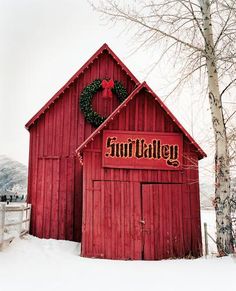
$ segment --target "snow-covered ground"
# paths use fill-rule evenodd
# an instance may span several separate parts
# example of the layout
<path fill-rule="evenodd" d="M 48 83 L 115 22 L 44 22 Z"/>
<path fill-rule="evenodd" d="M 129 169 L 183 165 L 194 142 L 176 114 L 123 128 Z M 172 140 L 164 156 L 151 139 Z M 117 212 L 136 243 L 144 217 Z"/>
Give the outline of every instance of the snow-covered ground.
<path fill-rule="evenodd" d="M 232 256 L 225 258 L 217 258 L 211 254 L 208 259 L 204 258 L 192 260 L 183 259 L 179 260 L 149 261 L 117 261 L 81 258 L 79 255 L 80 249 L 80 245 L 74 242 L 39 239 L 32 236 L 27 236 L 23 239 L 17 239 L 11 243 L 9 247 L 0 252 L 0 290 L 3 291 L 55 291 L 68 291 L 72 290 L 93 291 L 138 291 L 161 290 L 165 291 L 172 290 L 179 290 L 183 291 L 188 290 L 225 290 L 235 288 L 236 266 L 236 258 Z M 202 222 L 207 222 L 210 230 L 214 225 L 214 211 L 202 211 Z M 214 252 L 214 247 L 210 241 L 210 250 Z"/>

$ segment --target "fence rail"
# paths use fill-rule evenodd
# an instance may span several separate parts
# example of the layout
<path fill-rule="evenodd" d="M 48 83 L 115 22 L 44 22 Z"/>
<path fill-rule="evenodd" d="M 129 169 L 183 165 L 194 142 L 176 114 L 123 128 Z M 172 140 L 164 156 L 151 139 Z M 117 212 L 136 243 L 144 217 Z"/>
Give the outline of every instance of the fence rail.
<path fill-rule="evenodd" d="M 32 204 L 20 203 L 12 204 L 8 205 L 7 203 L 0 203 L 0 247 L 1 249 L 4 244 L 7 244 L 12 241 L 15 237 L 18 237 L 23 235 L 29 232 L 30 225 L 31 205 Z"/>

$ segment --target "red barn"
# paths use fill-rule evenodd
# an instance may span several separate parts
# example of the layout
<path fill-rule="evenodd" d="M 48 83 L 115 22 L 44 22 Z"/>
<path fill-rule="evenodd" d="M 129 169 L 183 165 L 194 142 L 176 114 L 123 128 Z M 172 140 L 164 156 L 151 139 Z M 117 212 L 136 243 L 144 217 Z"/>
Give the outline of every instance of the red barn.
<path fill-rule="evenodd" d="M 115 259 L 140 259 L 151 260 L 191 256 L 197 257 L 201 255 L 201 240 L 198 161 L 206 155 L 146 83 L 141 84 L 105 44 L 72 78 L 26 125 L 30 132 L 30 147 L 28 200 L 32 205 L 32 216 L 31 233 L 40 237 L 66 239 L 80 241 L 82 231 L 82 256 Z"/>

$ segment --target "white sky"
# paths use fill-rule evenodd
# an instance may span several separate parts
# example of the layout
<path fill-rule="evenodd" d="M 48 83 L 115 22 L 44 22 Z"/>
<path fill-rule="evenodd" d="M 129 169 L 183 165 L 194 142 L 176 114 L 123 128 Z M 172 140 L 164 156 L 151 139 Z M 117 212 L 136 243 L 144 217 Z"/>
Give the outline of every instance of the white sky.
<path fill-rule="evenodd" d="M 47 102 L 105 41 L 140 81 L 146 80 L 153 90 L 163 99 L 164 95 L 168 93 L 167 80 L 172 80 L 171 67 L 165 65 L 159 66 L 151 74 L 147 76 L 150 65 L 160 52 L 156 50 L 140 51 L 130 56 L 130 53 L 135 46 L 134 40 L 130 41 L 133 33 L 125 31 L 118 25 L 107 24 L 99 19 L 99 15 L 91 9 L 86 0 L 0 0 L 0 36 L 1 40 L 0 55 L 0 154 L 5 154 L 27 165 L 28 161 L 28 133 L 24 127 L 25 123 Z M 213 151 L 209 146 L 210 125 L 207 98 L 201 97 L 193 93 L 197 91 L 194 84 L 189 88 L 184 88 L 180 94 L 168 98 L 166 104 L 184 126 L 194 137 L 208 154 Z M 201 166 L 204 168 L 211 163 L 213 159 L 205 159 Z M 200 174 L 206 178 L 213 175 L 204 170 Z"/>

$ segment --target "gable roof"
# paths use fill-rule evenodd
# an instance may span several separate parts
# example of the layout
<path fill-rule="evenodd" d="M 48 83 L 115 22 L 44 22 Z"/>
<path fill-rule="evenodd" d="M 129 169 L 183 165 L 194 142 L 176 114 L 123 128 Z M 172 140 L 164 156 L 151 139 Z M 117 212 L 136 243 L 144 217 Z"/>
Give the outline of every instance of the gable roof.
<path fill-rule="evenodd" d="M 35 123 L 35 122 L 41 115 L 45 113 L 45 112 L 56 100 L 57 99 L 61 97 L 61 95 L 85 70 L 89 68 L 89 67 L 99 56 L 101 54 L 105 51 L 109 52 L 108 53 L 116 62 L 130 77 L 138 86 L 140 83 L 136 78 L 124 64 L 116 55 L 110 48 L 105 42 L 97 51 L 72 77 L 52 98 L 28 121 L 25 126 L 28 130 L 30 126 Z"/>
<path fill-rule="evenodd" d="M 206 154 L 191 136 L 184 128 L 167 107 L 162 101 L 151 89 L 147 84 L 148 83 L 144 82 L 138 86 L 113 112 L 110 115 L 89 137 L 77 148 L 76 152 L 79 156 L 80 158 L 80 152 L 84 150 L 83 149 L 87 147 L 88 143 L 89 143 L 94 140 L 95 136 L 101 133 L 102 130 L 119 114 L 121 110 L 125 110 L 124 109 L 127 105 L 142 89 L 146 89 L 148 93 L 150 93 L 153 97 L 155 101 L 159 103 L 159 104 L 163 109 L 170 117 L 172 120 L 187 138 L 193 145 L 196 149 L 199 155 L 199 159 L 203 159 L 202 158 L 207 156 Z"/>

